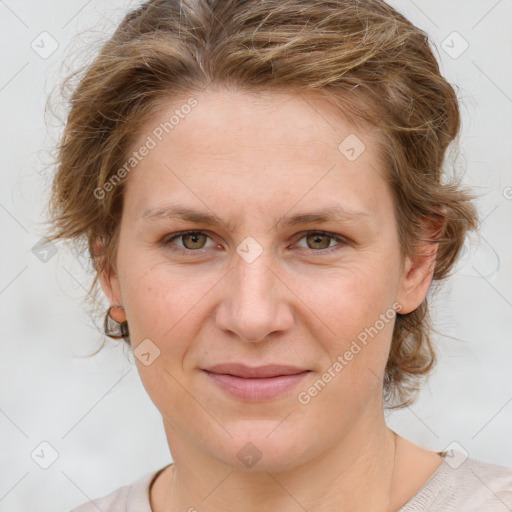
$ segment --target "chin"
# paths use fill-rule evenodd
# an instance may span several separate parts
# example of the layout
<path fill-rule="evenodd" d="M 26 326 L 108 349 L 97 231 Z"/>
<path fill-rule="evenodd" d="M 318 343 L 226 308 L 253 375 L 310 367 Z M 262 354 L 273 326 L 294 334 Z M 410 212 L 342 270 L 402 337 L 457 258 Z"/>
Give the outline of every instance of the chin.
<path fill-rule="evenodd" d="M 290 470 L 305 462 L 310 458 L 315 456 L 315 451 L 321 452 L 321 447 L 308 447 L 307 442 L 312 437 L 305 432 L 301 436 L 301 431 L 296 424 L 291 426 L 290 430 L 284 429 L 280 431 L 279 421 L 256 421 L 250 422 L 244 422 L 244 426 L 236 431 L 228 430 L 233 436 L 224 443 L 218 442 L 215 446 L 205 447 L 213 456 L 224 464 L 238 470 L 256 472 L 260 471 L 279 472 Z M 250 423 L 254 423 L 251 430 Z"/>

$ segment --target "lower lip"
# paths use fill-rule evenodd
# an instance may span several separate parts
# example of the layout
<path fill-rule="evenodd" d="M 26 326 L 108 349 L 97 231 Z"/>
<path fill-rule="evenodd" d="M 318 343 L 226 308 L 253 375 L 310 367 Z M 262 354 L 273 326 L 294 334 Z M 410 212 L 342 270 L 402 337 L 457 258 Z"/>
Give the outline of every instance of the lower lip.
<path fill-rule="evenodd" d="M 290 390 L 298 384 L 310 371 L 305 371 L 297 374 L 289 375 L 285 375 L 268 378 L 243 378 L 225 374 L 219 374 L 210 372 L 203 370 L 204 373 L 216 383 L 221 389 L 235 397 L 250 401 L 260 401 L 274 398 Z"/>

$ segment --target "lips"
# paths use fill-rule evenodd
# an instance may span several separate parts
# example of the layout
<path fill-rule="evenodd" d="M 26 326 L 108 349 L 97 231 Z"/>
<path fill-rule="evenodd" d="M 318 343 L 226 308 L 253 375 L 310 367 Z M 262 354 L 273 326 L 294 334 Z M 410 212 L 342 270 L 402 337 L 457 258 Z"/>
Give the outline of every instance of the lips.
<path fill-rule="evenodd" d="M 257 379 L 258 378 L 268 378 L 281 376 L 294 375 L 308 371 L 307 369 L 286 365 L 268 365 L 257 367 L 252 367 L 237 363 L 226 363 L 224 364 L 219 364 L 205 369 L 205 371 L 212 373 L 228 375 L 243 378 Z"/>
<path fill-rule="evenodd" d="M 273 399 L 288 393 L 300 383 L 310 371 L 302 368 L 286 365 L 269 365 L 257 367 L 251 367 L 243 364 L 231 363 L 216 365 L 202 370 L 210 382 L 214 383 L 216 387 L 229 396 L 246 401 L 258 402 Z"/>

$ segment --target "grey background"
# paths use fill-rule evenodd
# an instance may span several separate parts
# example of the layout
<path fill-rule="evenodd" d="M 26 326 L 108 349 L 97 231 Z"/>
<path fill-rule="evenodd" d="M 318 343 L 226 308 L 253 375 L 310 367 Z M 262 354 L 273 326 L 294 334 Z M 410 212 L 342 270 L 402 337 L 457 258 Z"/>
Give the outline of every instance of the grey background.
<path fill-rule="evenodd" d="M 41 214 L 49 187 L 48 150 L 58 135 L 58 127 L 44 121 L 46 95 L 79 60 L 92 57 L 99 38 L 111 33 L 130 6 L 140 2 L 91 0 L 45 1 L 0 0 L 0 33 L 1 185 L 0 192 L 1 257 L 0 274 L 0 511 L 62 511 L 130 483 L 143 474 L 158 469 L 171 461 L 159 413 L 145 394 L 129 351 L 111 341 L 95 357 L 82 357 L 96 349 L 103 338 L 86 313 L 83 300 L 90 281 L 85 257 L 76 257 L 61 245 L 54 254 L 33 250 L 44 234 Z M 458 89 L 464 116 L 458 170 L 481 197 L 477 202 L 482 220 L 479 236 L 472 237 L 452 279 L 439 292 L 434 304 L 436 325 L 441 334 L 436 339 L 440 362 L 416 405 L 388 415 L 389 426 L 408 439 L 436 451 L 453 446 L 477 459 L 512 467 L 511 427 L 512 423 L 512 257 L 512 143 L 512 1 L 395 0 L 390 3 L 431 35 L 439 50 L 443 73 Z M 50 56 L 52 40 L 40 33 L 46 31 L 59 45 Z M 50 463 L 55 452 L 59 457 L 45 470 L 41 466 Z M 90 44 L 90 52 L 83 53 L 84 44 Z"/>

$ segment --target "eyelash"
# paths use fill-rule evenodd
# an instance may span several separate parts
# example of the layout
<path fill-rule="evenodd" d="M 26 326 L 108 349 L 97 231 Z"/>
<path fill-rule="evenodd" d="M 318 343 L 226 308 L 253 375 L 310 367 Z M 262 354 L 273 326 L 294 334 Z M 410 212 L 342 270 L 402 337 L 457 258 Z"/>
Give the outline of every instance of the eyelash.
<path fill-rule="evenodd" d="M 175 246 L 171 248 L 172 242 L 173 240 L 189 234 L 201 234 L 206 236 L 211 239 L 211 238 L 206 232 L 197 230 L 189 230 L 167 236 L 161 240 L 160 245 L 171 250 L 182 254 L 189 253 L 201 253 L 209 248 L 195 249 L 188 249 Z M 305 237 L 312 234 L 317 234 L 326 236 L 338 242 L 336 246 L 324 249 L 317 250 L 311 249 L 304 249 L 321 254 L 330 253 L 340 249 L 340 246 L 348 245 L 348 241 L 343 237 L 330 232 L 315 230 L 312 230 L 301 233 L 302 235 L 297 241 L 297 242 L 301 240 Z"/>

